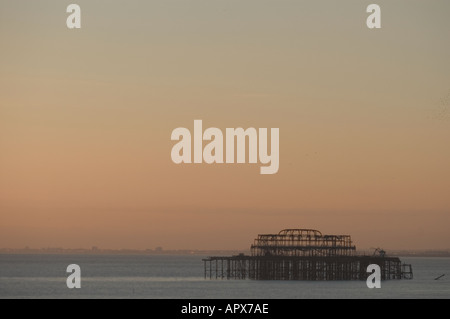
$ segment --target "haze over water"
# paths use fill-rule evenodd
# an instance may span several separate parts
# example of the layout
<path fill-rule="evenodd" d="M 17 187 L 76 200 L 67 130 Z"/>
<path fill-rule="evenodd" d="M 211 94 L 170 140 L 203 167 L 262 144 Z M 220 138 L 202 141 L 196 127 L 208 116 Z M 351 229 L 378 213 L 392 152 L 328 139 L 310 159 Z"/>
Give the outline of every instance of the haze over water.
<path fill-rule="evenodd" d="M 258 234 L 275 234 L 286 228 L 317 229 L 324 234 L 351 235 L 357 248 L 381 247 L 386 250 L 450 250 L 450 187 L 450 25 L 448 0 L 376 0 L 381 8 L 382 29 L 373 30 L 366 27 L 367 3 L 353 0 L 291 1 L 257 0 L 160 0 L 98 1 L 76 0 L 81 9 L 82 29 L 70 30 L 66 27 L 68 1 L 1 0 L 0 13 L 0 250 L 47 247 L 147 250 L 159 247 L 169 250 L 247 250 Z M 413 266 L 414 280 L 382 282 L 382 289 L 369 290 L 363 282 L 212 281 L 203 279 L 203 265 L 199 256 L 18 255 L 0 254 L 0 298 L 129 298 L 449 298 L 450 258 L 401 258 Z M 279 128 L 279 165 L 276 174 L 261 175 L 257 164 L 175 164 L 171 159 L 171 132 L 179 126 L 191 130 L 196 119 L 206 128 Z M 75 263 L 82 267 L 82 289 L 68 290 L 65 284 L 67 265 Z"/>

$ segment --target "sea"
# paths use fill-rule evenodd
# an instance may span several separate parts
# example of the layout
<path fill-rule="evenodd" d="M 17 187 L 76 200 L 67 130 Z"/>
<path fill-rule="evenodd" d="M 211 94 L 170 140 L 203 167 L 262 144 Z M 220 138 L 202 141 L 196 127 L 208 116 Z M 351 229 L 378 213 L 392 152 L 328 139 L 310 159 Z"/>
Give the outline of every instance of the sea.
<path fill-rule="evenodd" d="M 19 298 L 84 298 L 95 299 L 112 298 L 187 299 L 327 299 L 384 298 L 431 298 L 446 299 L 450 298 L 450 258 L 401 257 L 402 262 L 412 264 L 414 276 L 413 280 L 398 280 L 382 281 L 380 289 L 369 289 L 364 281 L 272 281 L 204 279 L 203 256 L 191 255 L 86 255 L 0 254 L 0 299 Z M 67 277 L 71 274 L 66 272 L 69 264 L 78 264 L 81 270 L 81 289 L 69 289 L 66 283 Z M 434 280 L 443 274 L 447 274 L 438 280 Z"/>

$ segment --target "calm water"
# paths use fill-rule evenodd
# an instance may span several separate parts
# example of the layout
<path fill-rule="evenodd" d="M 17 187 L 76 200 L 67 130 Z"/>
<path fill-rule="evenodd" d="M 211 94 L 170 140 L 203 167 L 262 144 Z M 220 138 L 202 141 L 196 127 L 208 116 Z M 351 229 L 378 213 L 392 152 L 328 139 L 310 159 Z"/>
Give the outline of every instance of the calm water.
<path fill-rule="evenodd" d="M 413 264 L 414 280 L 388 281 L 382 282 L 382 289 L 368 289 L 363 281 L 308 282 L 300 281 L 272 281 L 204 280 L 202 256 L 127 256 L 60 255 L 0 255 L 0 298 L 179 298 L 183 299 L 192 298 L 351 298 L 450 298 L 450 258 L 401 258 L 404 262 Z M 68 289 L 66 285 L 66 267 L 73 263 L 81 265 L 81 289 Z M 443 273 L 448 274 L 438 281 L 432 280 Z"/>

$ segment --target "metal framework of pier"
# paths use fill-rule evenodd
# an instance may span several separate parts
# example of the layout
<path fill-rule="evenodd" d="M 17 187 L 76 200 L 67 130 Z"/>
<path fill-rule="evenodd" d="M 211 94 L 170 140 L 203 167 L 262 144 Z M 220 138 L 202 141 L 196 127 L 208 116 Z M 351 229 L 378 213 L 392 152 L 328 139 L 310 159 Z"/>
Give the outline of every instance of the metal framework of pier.
<path fill-rule="evenodd" d="M 323 235 L 318 230 L 304 229 L 285 229 L 276 234 L 270 234 L 258 235 L 251 247 L 251 256 L 241 254 L 234 256 L 214 256 L 204 259 L 204 272 L 205 278 L 214 279 L 243 279 L 266 280 L 365 280 L 370 274 L 366 272 L 368 264 L 376 264 L 380 266 L 382 280 L 399 279 L 412 279 L 412 270 L 411 265 L 403 264 L 398 257 L 386 256 L 384 251 L 371 256 L 357 255 L 356 250 L 349 235 Z"/>

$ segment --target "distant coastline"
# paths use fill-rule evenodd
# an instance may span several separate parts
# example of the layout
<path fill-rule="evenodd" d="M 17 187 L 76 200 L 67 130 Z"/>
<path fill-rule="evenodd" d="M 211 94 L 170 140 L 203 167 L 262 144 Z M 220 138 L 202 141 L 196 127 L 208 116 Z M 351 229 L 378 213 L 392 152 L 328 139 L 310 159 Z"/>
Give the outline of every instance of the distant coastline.
<path fill-rule="evenodd" d="M 197 255 L 201 256 L 222 255 L 226 254 L 230 255 L 243 254 L 249 254 L 250 250 L 195 250 L 185 249 L 165 250 L 161 248 L 140 250 L 134 249 L 102 249 L 95 247 L 90 249 L 80 248 L 76 249 L 60 248 L 30 248 L 14 249 L 4 248 L 0 249 L 0 254 L 80 254 L 103 255 Z"/>
<path fill-rule="evenodd" d="M 0 254 L 79 254 L 102 255 L 189 255 L 208 256 L 250 254 L 250 250 L 195 250 L 185 249 L 165 250 L 160 247 L 153 249 L 138 250 L 136 249 L 104 249 L 93 247 L 90 249 L 80 248 L 76 249 L 60 248 L 27 248 L 18 249 L 0 248 Z M 388 255 L 392 255 L 404 257 L 450 257 L 450 250 L 433 250 L 387 250 Z M 358 254 L 372 255 L 373 251 L 367 250 L 360 250 Z"/>

